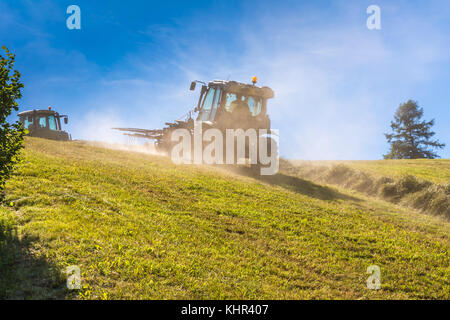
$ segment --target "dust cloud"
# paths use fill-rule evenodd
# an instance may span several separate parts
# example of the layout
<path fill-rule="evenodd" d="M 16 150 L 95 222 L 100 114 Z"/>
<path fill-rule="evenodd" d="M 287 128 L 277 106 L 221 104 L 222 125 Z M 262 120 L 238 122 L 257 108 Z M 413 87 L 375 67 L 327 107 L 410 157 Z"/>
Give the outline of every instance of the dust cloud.
<path fill-rule="evenodd" d="M 124 133 L 111 129 L 115 127 L 129 127 L 129 124 L 125 124 L 123 120 L 113 111 L 106 112 L 92 111 L 87 114 L 78 122 L 74 124 L 73 134 L 77 139 L 86 141 L 90 145 L 115 150 L 119 150 L 132 152 L 136 152 L 154 155 L 164 155 L 157 151 L 154 144 L 151 140 L 128 136 L 123 134 Z"/>

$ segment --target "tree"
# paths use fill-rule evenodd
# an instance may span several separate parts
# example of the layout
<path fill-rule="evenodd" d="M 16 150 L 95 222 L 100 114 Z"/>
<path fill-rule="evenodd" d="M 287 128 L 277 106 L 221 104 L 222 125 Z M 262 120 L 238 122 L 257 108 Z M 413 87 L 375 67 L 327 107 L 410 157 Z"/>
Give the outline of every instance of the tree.
<path fill-rule="evenodd" d="M 386 139 L 391 146 L 390 151 L 387 155 L 383 155 L 385 159 L 412 159 L 427 158 L 431 159 L 440 157 L 430 149 L 437 148 L 442 148 L 446 145 L 436 140 L 430 140 L 436 133 L 430 130 L 434 123 L 434 119 L 430 121 L 421 121 L 423 114 L 423 108 L 420 108 L 415 101 L 410 100 L 405 103 L 400 105 L 394 116 L 394 121 L 391 122 L 392 133 L 389 134 L 385 133 Z"/>
<path fill-rule="evenodd" d="M 13 110 L 18 111 L 18 103 L 15 101 L 21 98 L 21 91 L 23 85 L 20 81 L 20 73 L 16 70 L 13 71 L 15 60 L 15 55 L 11 53 L 4 45 L 2 48 L 6 53 L 5 57 L 0 54 L 0 200 L 4 197 L 3 193 L 6 181 L 10 176 L 13 170 L 15 165 L 19 160 L 19 152 L 23 146 L 24 136 L 26 132 L 20 122 L 10 124 L 7 122 L 7 118 Z"/>

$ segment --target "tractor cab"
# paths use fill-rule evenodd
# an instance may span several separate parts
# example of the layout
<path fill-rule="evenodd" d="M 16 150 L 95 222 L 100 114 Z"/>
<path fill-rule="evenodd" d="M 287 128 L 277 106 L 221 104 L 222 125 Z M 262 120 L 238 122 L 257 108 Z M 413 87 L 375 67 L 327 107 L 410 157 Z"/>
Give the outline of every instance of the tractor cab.
<path fill-rule="evenodd" d="M 62 130 L 61 119 L 63 119 L 64 125 L 68 123 L 68 115 L 61 115 L 57 112 L 53 111 L 50 106 L 48 110 L 36 110 L 25 111 L 18 114 L 19 120 L 23 125 L 29 132 L 28 136 L 44 138 L 53 140 L 66 141 L 70 141 L 72 137 L 68 133 Z"/>
<path fill-rule="evenodd" d="M 274 97 L 272 89 L 265 87 L 258 87 L 255 85 L 257 80 L 254 76 L 252 85 L 231 81 L 215 80 L 208 83 L 208 86 L 203 82 L 197 106 L 194 111 L 198 111 L 197 121 L 216 123 L 215 126 L 228 128 L 239 127 L 243 128 L 248 127 L 258 129 L 270 129 L 270 122 L 267 113 L 267 100 Z M 191 83 L 190 90 L 195 90 L 196 84 L 200 81 L 195 81 Z"/>

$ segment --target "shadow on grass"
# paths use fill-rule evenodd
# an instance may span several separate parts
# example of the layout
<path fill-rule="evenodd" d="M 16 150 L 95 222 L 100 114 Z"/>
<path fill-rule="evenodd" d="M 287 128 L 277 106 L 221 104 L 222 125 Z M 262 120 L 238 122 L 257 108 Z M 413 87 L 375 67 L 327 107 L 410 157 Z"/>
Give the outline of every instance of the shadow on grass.
<path fill-rule="evenodd" d="M 360 199 L 343 194 L 332 188 L 311 182 L 294 176 L 287 175 L 282 173 L 278 173 L 274 175 L 268 175 L 264 176 L 260 175 L 259 169 L 255 167 L 238 166 L 230 167 L 226 168 L 235 173 L 256 179 L 269 184 L 279 186 L 292 191 L 308 196 L 323 200 L 347 200 L 360 201 Z"/>
<path fill-rule="evenodd" d="M 19 240 L 16 226 L 2 216 L 4 212 L 0 211 L 0 300 L 43 299 L 65 299 L 67 292 L 61 273 L 43 258 L 37 258 L 30 254 L 30 248 L 31 240 Z"/>

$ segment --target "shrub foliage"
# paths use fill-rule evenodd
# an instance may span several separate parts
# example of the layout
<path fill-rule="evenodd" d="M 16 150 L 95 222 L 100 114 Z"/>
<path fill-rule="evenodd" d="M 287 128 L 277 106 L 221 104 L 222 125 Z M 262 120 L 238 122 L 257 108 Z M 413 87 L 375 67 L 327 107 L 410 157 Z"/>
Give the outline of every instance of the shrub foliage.
<path fill-rule="evenodd" d="M 12 124 L 8 123 L 7 118 L 13 111 L 18 111 L 18 105 L 17 100 L 21 98 L 21 90 L 24 86 L 20 81 L 20 74 L 17 70 L 13 70 L 15 61 L 15 55 L 10 52 L 6 47 L 1 47 L 5 52 L 5 56 L 0 54 L 0 201 L 3 196 L 4 189 L 6 181 L 10 176 L 15 164 L 19 161 L 18 157 L 20 150 L 23 146 L 25 131 L 22 125 L 18 122 Z"/>

